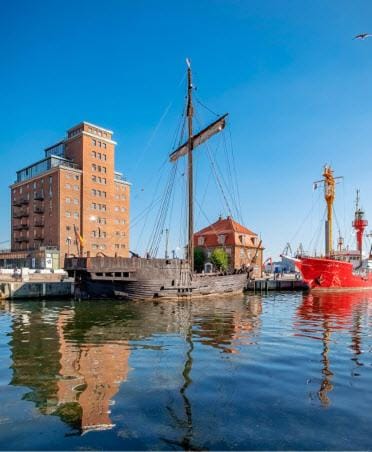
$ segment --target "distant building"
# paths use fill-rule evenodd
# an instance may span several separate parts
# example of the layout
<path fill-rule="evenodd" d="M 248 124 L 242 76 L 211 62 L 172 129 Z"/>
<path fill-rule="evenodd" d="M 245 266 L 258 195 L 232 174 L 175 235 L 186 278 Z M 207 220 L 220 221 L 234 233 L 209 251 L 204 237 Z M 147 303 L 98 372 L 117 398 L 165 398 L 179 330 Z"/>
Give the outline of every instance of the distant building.
<path fill-rule="evenodd" d="M 59 250 L 59 265 L 63 266 L 65 253 L 77 254 L 80 240 L 74 231 L 76 230 L 83 240 L 85 255 L 88 251 L 92 256 L 100 252 L 111 255 L 129 256 L 129 214 L 130 184 L 124 179 L 122 174 L 115 171 L 114 163 L 116 142 L 111 139 L 114 132 L 86 122 L 82 122 L 68 130 L 66 138 L 45 150 L 45 154 L 43 159 L 18 171 L 15 183 L 11 185 L 11 251 L 24 254 L 30 251 L 52 249 Z"/>
<path fill-rule="evenodd" d="M 194 234 L 194 247 L 204 249 L 209 259 L 214 249 L 219 248 L 223 248 L 229 256 L 229 269 L 240 269 L 244 267 L 254 266 L 254 276 L 261 276 L 262 272 L 263 254 L 264 249 L 258 235 L 235 221 L 229 216 L 223 220 L 220 216 L 218 221 Z"/>

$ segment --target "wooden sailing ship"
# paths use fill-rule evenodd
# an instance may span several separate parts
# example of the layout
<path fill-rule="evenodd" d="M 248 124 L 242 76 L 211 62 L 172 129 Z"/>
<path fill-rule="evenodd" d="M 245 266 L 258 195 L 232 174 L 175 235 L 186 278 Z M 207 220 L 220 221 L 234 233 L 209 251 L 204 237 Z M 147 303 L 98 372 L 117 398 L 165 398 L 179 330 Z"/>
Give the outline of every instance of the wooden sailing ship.
<path fill-rule="evenodd" d="M 194 113 L 192 95 L 193 90 L 191 64 L 187 59 L 187 122 L 188 136 L 187 141 L 170 154 L 170 162 L 173 163 L 183 156 L 187 156 L 188 206 L 188 232 L 187 255 L 185 260 L 175 259 L 141 258 L 135 255 L 130 258 L 100 256 L 92 257 L 88 256 L 72 257 L 67 257 L 65 261 L 65 268 L 70 276 L 74 276 L 81 296 L 107 298 L 117 296 L 127 299 L 177 298 L 188 297 L 201 297 L 222 294 L 241 293 L 246 287 L 248 275 L 246 270 L 229 274 L 206 273 L 200 274 L 194 272 L 194 244 L 193 240 L 194 230 L 194 183 L 193 150 L 219 132 L 225 128 L 227 114 L 220 117 L 198 133 L 193 134 L 193 117 Z"/>

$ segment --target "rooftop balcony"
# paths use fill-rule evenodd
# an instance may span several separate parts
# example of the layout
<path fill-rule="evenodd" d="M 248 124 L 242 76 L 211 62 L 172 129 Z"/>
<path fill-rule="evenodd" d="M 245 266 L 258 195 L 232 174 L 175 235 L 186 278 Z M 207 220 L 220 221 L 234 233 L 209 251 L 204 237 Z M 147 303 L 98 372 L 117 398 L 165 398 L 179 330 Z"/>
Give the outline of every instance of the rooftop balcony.
<path fill-rule="evenodd" d="M 55 155 L 51 155 L 39 161 L 34 164 L 27 167 L 17 172 L 17 178 L 16 183 L 22 182 L 37 176 L 55 167 L 63 166 L 69 168 L 80 169 L 79 165 L 75 164 L 70 160 L 60 156 Z"/>

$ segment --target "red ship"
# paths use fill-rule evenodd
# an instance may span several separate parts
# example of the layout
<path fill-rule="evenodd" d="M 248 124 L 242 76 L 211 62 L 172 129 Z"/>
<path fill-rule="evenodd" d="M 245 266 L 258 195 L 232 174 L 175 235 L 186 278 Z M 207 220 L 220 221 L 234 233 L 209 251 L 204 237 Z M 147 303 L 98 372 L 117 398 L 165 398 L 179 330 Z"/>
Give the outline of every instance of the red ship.
<path fill-rule="evenodd" d="M 314 292 L 368 290 L 372 290 L 372 258 L 370 252 L 367 258 L 363 258 L 363 237 L 365 229 L 368 223 L 364 218 L 364 213 L 359 204 L 359 191 L 357 191 L 357 196 L 355 216 L 354 220 L 352 224 L 356 232 L 357 250 L 347 250 L 343 249 L 343 240 L 340 238 L 338 242 L 338 250 L 333 250 L 332 229 L 332 224 L 333 204 L 335 197 L 335 185 L 336 183 L 331 166 L 325 166 L 323 175 L 324 179 L 315 183 L 315 187 L 320 183 L 324 184 L 325 199 L 327 204 L 327 219 L 325 223 L 325 257 L 316 257 L 300 256 L 291 259 L 301 273 L 304 281 L 310 290 Z"/>

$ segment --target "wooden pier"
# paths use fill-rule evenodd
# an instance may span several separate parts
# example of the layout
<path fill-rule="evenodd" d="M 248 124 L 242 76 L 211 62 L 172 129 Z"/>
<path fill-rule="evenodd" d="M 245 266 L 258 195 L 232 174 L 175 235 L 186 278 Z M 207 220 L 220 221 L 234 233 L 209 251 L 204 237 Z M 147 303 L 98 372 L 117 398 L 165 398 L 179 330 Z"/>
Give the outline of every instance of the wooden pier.
<path fill-rule="evenodd" d="M 305 285 L 304 281 L 300 279 L 292 278 L 285 277 L 276 279 L 272 278 L 262 278 L 250 280 L 247 285 L 247 290 L 257 292 L 280 291 L 300 291 L 307 290 L 307 286 Z"/>

